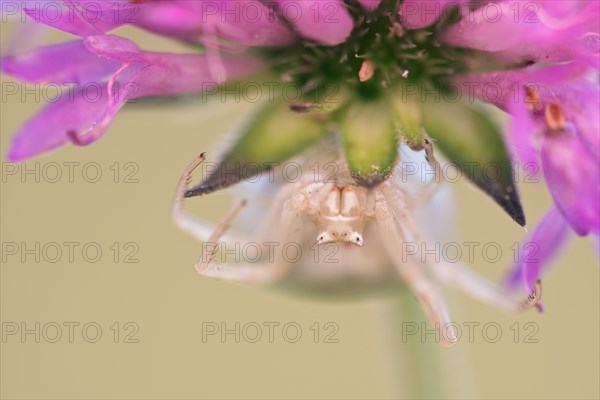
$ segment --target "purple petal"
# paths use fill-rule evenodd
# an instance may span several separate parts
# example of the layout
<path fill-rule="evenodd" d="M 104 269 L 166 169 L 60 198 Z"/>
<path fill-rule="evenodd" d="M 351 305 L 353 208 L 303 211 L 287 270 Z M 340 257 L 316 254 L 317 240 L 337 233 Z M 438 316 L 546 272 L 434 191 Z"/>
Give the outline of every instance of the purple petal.
<path fill-rule="evenodd" d="M 460 2 L 453 0 L 403 0 L 399 13 L 402 24 L 409 29 L 418 29 L 432 25 L 435 22 L 446 12 L 448 12 L 451 7 L 458 6 L 460 7 Z"/>
<path fill-rule="evenodd" d="M 507 135 L 508 147 L 511 152 L 526 165 L 538 166 L 538 157 L 540 149 L 540 137 L 543 132 L 542 124 L 534 119 L 531 112 L 527 106 L 523 101 L 511 101 L 508 106 L 508 111 L 512 116 L 510 128 Z M 525 90 L 519 85 L 516 90 L 517 99 L 525 99 Z M 539 167 L 534 171 L 540 171 Z"/>
<path fill-rule="evenodd" d="M 202 39 L 203 43 L 215 44 L 215 38 L 219 38 L 246 46 L 269 46 L 290 44 L 297 36 L 286 26 L 279 19 L 272 8 L 265 5 L 270 3 L 257 0 L 246 0 L 240 1 L 222 0 L 214 2 L 200 2 L 201 13 L 204 19 L 203 23 L 204 31 Z M 198 3 L 184 0 L 181 2 L 188 7 L 194 7 L 198 10 Z M 288 11 L 293 16 L 295 9 L 291 10 L 283 9 L 282 13 L 288 15 Z"/>
<path fill-rule="evenodd" d="M 14 24 L 14 30 L 2 43 L 2 48 L 0 51 L 2 56 L 13 54 L 20 52 L 24 52 L 34 47 L 38 44 L 42 42 L 42 38 L 52 29 L 46 26 L 30 21 L 25 21 L 25 22 Z M 1 17 L 4 10 L 0 10 L 0 17 Z"/>
<path fill-rule="evenodd" d="M 13 138 L 7 159 L 13 162 L 21 161 L 54 149 L 64 144 L 67 140 L 66 132 L 71 131 L 79 132 L 87 130 L 96 123 L 107 108 L 108 98 L 106 86 L 97 85 L 93 87 L 77 88 L 62 96 L 59 101 L 47 105 L 36 115 L 23 125 Z"/>
<path fill-rule="evenodd" d="M 101 34 L 110 30 L 122 24 L 122 20 L 126 18 L 127 12 L 127 7 L 133 7 L 125 0 L 114 0 L 107 2 L 80 0 L 76 2 L 68 1 L 39 0 L 35 2 L 24 2 L 23 9 L 27 15 L 35 21 L 75 35 L 82 36 L 82 37 Z"/>
<path fill-rule="evenodd" d="M 259 70 L 264 66 L 260 59 L 247 57 L 229 57 L 215 58 L 208 56 L 188 55 L 184 54 L 150 53 L 144 53 L 151 66 L 144 71 L 135 80 L 136 92 L 134 97 L 179 95 L 183 94 L 196 93 L 216 89 L 216 85 L 228 80 L 234 80 Z"/>
<path fill-rule="evenodd" d="M 359 0 L 359 2 L 363 8 L 364 9 L 368 11 L 372 11 L 376 9 L 379 5 L 381 2 L 381 0 Z"/>
<path fill-rule="evenodd" d="M 498 2 L 491 2 L 479 8 L 448 29 L 445 36 L 445 42 L 453 45 L 495 52 L 504 52 L 514 58 L 528 58 L 547 61 L 560 61 L 582 59 L 596 67 L 600 66 L 598 55 L 599 49 L 598 38 L 600 7 L 597 1 L 585 2 L 572 0 L 532 2 L 507 0 Z"/>
<path fill-rule="evenodd" d="M 537 162 L 541 148 L 542 137 L 545 129 L 545 122 L 542 111 L 534 115 L 530 110 L 524 86 L 535 88 L 539 95 L 540 109 L 550 102 L 558 102 L 565 111 L 567 118 L 577 126 L 577 130 L 592 155 L 600 165 L 600 93 L 597 84 L 583 79 L 583 73 L 589 69 L 579 62 L 545 68 L 530 68 L 519 71 L 507 71 L 468 75 L 459 78 L 456 83 L 465 93 L 472 93 L 481 100 L 494 104 L 512 115 L 512 122 L 507 137 L 511 151 L 526 163 Z"/>
<path fill-rule="evenodd" d="M 263 64 L 258 58 L 250 57 L 233 56 L 181 54 L 177 54 L 139 51 L 136 45 L 128 40 L 117 36 L 104 35 L 100 36 L 87 37 L 84 41 L 89 51 L 101 58 L 119 60 L 123 63 L 134 63 L 148 66 L 135 80 L 135 93 L 133 97 L 160 96 L 199 92 L 214 87 L 213 83 L 221 83 L 230 79 L 234 79 L 258 70 Z"/>
<path fill-rule="evenodd" d="M 193 40 L 198 38 L 203 32 L 204 25 L 208 22 L 208 17 L 204 14 L 202 9 L 198 7 L 199 3 L 191 1 L 186 2 L 178 1 L 157 1 L 149 4 L 141 9 L 137 25 L 150 31 L 187 40 Z M 204 11 L 211 11 L 210 5 L 206 5 Z"/>
<path fill-rule="evenodd" d="M 130 40 L 114 35 L 99 35 L 97 36 L 91 36 L 84 39 L 84 43 L 89 52 L 93 54 L 100 59 L 106 58 L 112 60 L 117 60 L 123 63 L 127 62 L 144 63 L 146 62 L 138 46 Z"/>
<path fill-rule="evenodd" d="M 283 45 L 291 43 L 297 37 L 288 27 L 283 24 L 272 9 L 262 2 L 257 0 L 235 1 L 194 1 L 183 0 L 179 1 L 155 1 L 146 3 L 139 11 L 139 20 L 135 24 L 149 31 L 190 41 L 198 41 L 211 47 L 223 47 L 221 40 L 244 46 L 264 46 Z M 294 10 L 286 10 L 293 14 Z"/>
<path fill-rule="evenodd" d="M 87 49 L 82 40 L 76 40 L 70 42 L 37 48 L 24 53 L 5 57 L 1 59 L 1 68 L 3 72 L 28 82 L 49 82 L 57 84 L 66 84 L 73 83 L 84 84 L 90 82 L 96 82 L 108 76 L 121 66 L 120 62 L 98 57 Z"/>
<path fill-rule="evenodd" d="M 529 234 L 519 247 L 518 257 L 508 278 L 508 284 L 514 288 L 519 282 L 523 282 L 527 292 L 531 292 L 534 288 L 534 282 L 539 279 L 543 271 L 565 243 L 568 231 L 568 227 L 560 213 L 556 209 L 552 208 L 543 218 L 531 234 Z"/>
<path fill-rule="evenodd" d="M 524 103 L 525 97 L 519 95 L 525 85 L 531 85 L 539 90 L 540 94 L 547 97 L 551 96 L 555 87 L 566 82 L 581 81 L 589 74 L 589 66 L 579 62 L 573 62 L 566 64 L 562 64 L 545 67 L 531 67 L 518 70 L 498 71 L 463 75 L 456 78 L 454 83 L 458 85 L 468 95 L 471 102 L 471 91 L 478 98 L 486 102 L 493 104 L 506 111 L 510 109 L 515 102 Z M 547 89 L 552 86 L 552 90 Z"/>
<path fill-rule="evenodd" d="M 348 38 L 353 28 L 353 20 L 345 6 L 343 0 L 316 1 L 305 0 L 301 1 L 295 0 L 277 0 L 280 7 L 284 15 L 293 24 L 295 28 L 303 37 L 314 40 L 323 44 L 332 46 L 341 43 Z"/>
<path fill-rule="evenodd" d="M 76 88 L 55 102 L 48 105 L 21 128 L 14 138 L 8 156 L 11 161 L 19 161 L 59 147 L 71 138 L 76 138 L 75 143 L 83 145 L 91 143 L 100 138 L 107 129 L 118 111 L 128 100 L 146 96 L 160 96 L 184 94 L 216 89 L 218 84 L 225 78 L 237 78 L 254 71 L 261 66 L 260 60 L 238 57 L 211 58 L 205 55 L 195 55 L 143 52 L 136 52 L 137 47 L 130 42 L 121 38 L 106 35 L 98 37 L 90 37 L 85 40 L 88 49 L 105 59 L 120 60 L 120 67 L 114 71 L 110 81 L 103 83 L 96 83 Z"/>
<path fill-rule="evenodd" d="M 555 203 L 558 208 L 574 230 L 580 235 L 586 235 L 591 231 L 597 234 L 600 230 L 600 167 L 590 155 L 588 151 L 575 132 L 572 131 L 576 128 L 571 126 L 566 130 L 558 132 L 549 132 L 546 136 L 542 146 L 542 164 L 545 178 Z"/>
<path fill-rule="evenodd" d="M 567 115 L 575 124 L 577 128 L 577 132 L 585 144 L 587 149 L 600 166 L 600 90 L 597 83 L 579 79 L 580 80 L 572 80 L 562 85 L 558 85 L 551 87 L 556 97 L 564 108 Z"/>

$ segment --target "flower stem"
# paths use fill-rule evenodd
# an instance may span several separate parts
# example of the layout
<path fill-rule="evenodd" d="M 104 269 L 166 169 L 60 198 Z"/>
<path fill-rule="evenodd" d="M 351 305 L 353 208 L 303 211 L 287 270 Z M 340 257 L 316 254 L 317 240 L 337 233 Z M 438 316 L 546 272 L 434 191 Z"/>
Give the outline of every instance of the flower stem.
<path fill-rule="evenodd" d="M 468 353 L 468 343 L 459 343 L 451 348 L 445 348 L 441 343 L 431 323 L 427 321 L 417 301 L 405 290 L 388 298 L 374 301 L 374 315 L 378 329 L 383 359 L 390 383 L 391 397 L 402 399 L 418 399 L 477 398 L 474 375 Z"/>

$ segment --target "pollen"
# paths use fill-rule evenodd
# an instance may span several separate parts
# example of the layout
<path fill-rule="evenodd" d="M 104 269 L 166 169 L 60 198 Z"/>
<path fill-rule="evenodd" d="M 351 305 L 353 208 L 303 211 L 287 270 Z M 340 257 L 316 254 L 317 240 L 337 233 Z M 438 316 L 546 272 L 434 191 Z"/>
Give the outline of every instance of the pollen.
<path fill-rule="evenodd" d="M 566 118 L 564 113 L 562 109 L 558 104 L 554 103 L 550 103 L 546 105 L 545 112 L 545 119 L 547 124 L 551 131 L 559 131 L 564 129 L 566 124 Z"/>
<path fill-rule="evenodd" d="M 525 102 L 530 111 L 537 113 L 541 112 L 543 107 L 540 95 L 538 91 L 530 85 L 526 85 L 524 88 L 526 93 Z"/>
<path fill-rule="evenodd" d="M 375 67 L 374 63 L 370 60 L 364 60 L 362 64 L 358 74 L 360 82 L 365 82 L 372 78 L 375 72 Z"/>

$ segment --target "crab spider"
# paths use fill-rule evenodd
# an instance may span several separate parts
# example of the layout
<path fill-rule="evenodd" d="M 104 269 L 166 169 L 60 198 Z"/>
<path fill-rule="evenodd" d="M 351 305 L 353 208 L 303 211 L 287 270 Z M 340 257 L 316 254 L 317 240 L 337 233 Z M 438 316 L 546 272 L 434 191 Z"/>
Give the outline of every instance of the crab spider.
<path fill-rule="evenodd" d="M 340 167 L 331 181 L 315 181 L 314 173 L 304 173 L 296 183 L 283 183 L 272 201 L 265 219 L 249 236 L 226 232 L 234 217 L 249 204 L 244 200 L 234 207 L 216 227 L 198 219 L 184 210 L 183 201 L 194 170 L 203 162 L 205 157 L 201 154 L 192 161 L 184 171 L 178 185 L 171 215 L 176 225 L 204 243 L 203 250 L 195 265 L 196 271 L 201 275 L 222 280 L 267 285 L 286 280 L 298 281 L 303 285 L 325 286 L 343 282 L 358 282 L 370 285 L 379 285 L 400 279 L 410 288 L 428 316 L 439 331 L 445 345 L 450 346 L 457 341 L 443 296 L 429 275 L 461 288 L 476 298 L 510 312 L 516 312 L 539 304 L 541 293 L 540 283 L 524 303 L 514 300 L 499 287 L 488 281 L 460 263 L 438 262 L 434 263 L 424 262 L 419 257 L 401 254 L 404 244 L 409 240 L 428 243 L 413 214 L 412 205 L 417 203 L 392 177 L 372 188 L 356 185 L 343 162 L 338 162 Z M 221 243 L 230 248 L 249 243 L 260 246 L 263 250 L 273 243 L 295 243 L 305 250 L 314 246 L 338 245 L 335 263 L 306 255 L 293 263 L 280 251 L 275 251 L 270 260 L 213 263 Z M 423 146 L 429 163 L 439 175 L 439 165 L 433 154 L 432 141 L 425 140 Z M 430 198 L 433 188 L 428 187 L 424 198 Z M 435 186 L 436 179 L 428 184 Z"/>

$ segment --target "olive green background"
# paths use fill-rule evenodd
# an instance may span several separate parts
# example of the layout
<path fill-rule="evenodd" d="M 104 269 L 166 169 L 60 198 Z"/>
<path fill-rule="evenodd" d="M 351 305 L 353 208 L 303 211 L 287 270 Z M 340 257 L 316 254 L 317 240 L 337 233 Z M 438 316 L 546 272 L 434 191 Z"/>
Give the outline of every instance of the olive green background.
<path fill-rule="evenodd" d="M 471 344 L 465 335 L 455 347 L 447 350 L 427 336 L 424 344 L 415 336 L 402 343 L 402 322 L 419 323 L 424 320 L 412 297 L 402 295 L 395 299 L 320 300 L 198 278 L 192 266 L 200 250 L 200 244 L 174 226 L 168 218 L 173 191 L 183 167 L 199 152 L 214 149 L 221 136 L 234 128 L 256 105 L 192 99 L 173 103 L 130 104 L 120 112 L 104 138 L 88 148 L 68 147 L 26 163 L 26 168 L 50 171 L 52 162 L 62 166 L 63 177 L 56 183 L 7 175 L 1 185 L 1 241 L 27 244 L 81 242 L 72 264 L 65 251 L 56 264 L 6 255 L 1 267 L 1 319 L 5 328 L 12 323 L 44 326 L 53 322 L 63 325 L 63 337 L 55 344 L 42 337 L 38 344 L 33 336 L 7 336 L 1 343 L 1 396 L 6 399 L 157 398 L 482 398 L 590 399 L 599 397 L 599 268 L 590 239 L 574 239 L 544 281 L 545 314 L 530 312 L 511 317 L 448 288 L 452 316 L 467 332 L 464 323 L 479 323 Z M 478 251 L 473 268 L 491 278 L 500 280 L 512 260 L 511 246 L 526 233 L 480 192 L 463 183 L 453 184 L 457 207 L 453 236 L 449 240 L 457 242 L 499 243 L 504 253 L 497 263 L 486 262 Z M 298 343 L 288 343 L 277 329 L 273 343 L 268 342 L 266 327 L 258 343 L 236 342 L 231 334 L 224 343 L 216 335 L 202 341 L 202 325 L 207 322 L 234 324 L 297 323 L 303 330 Z M 0 129 L 3 161 L 13 132 L 41 106 L 31 95 L 25 103 L 14 97 L 1 104 Z M 542 184 L 520 184 L 530 228 L 534 226 L 551 203 Z M 226 192 L 193 201 L 192 209 L 214 222 L 226 211 L 230 197 Z M 122 247 L 116 263 L 109 247 L 116 242 L 121 246 L 131 242 L 138 246 L 137 263 L 123 263 L 126 252 Z M 171 43 L 146 34 L 127 32 L 152 49 L 178 50 Z M 81 245 L 95 241 L 104 251 L 98 263 L 86 262 L 81 255 Z M 103 174 L 97 184 L 84 181 L 81 167 L 97 162 Z M 102 327 L 102 337 L 94 344 L 85 340 L 80 329 L 89 322 Z M 486 340 L 480 327 L 493 322 L 503 330 L 497 343 Z M 324 323 L 337 324 L 336 343 L 324 343 Z M 127 163 L 135 163 L 137 183 L 125 183 Z M 540 328 L 532 338 L 538 343 L 527 343 L 525 324 L 529 322 Z M 73 182 L 68 182 L 66 162 L 77 162 Z M 79 323 L 71 344 L 65 322 Z M 136 343 L 125 343 L 132 326 L 137 326 Z M 310 327 L 319 322 L 321 335 L 316 344 Z M 11 27 L 2 24 L 2 43 L 6 45 Z M 520 335 L 516 342 L 511 326 L 518 321 Z M 119 163 L 118 183 L 114 183 L 114 163 Z M 61 35 L 43 36 L 40 41 L 58 40 Z M 117 344 L 114 337 L 114 322 L 120 323 Z M 2 75 L 3 86 L 12 79 Z"/>

